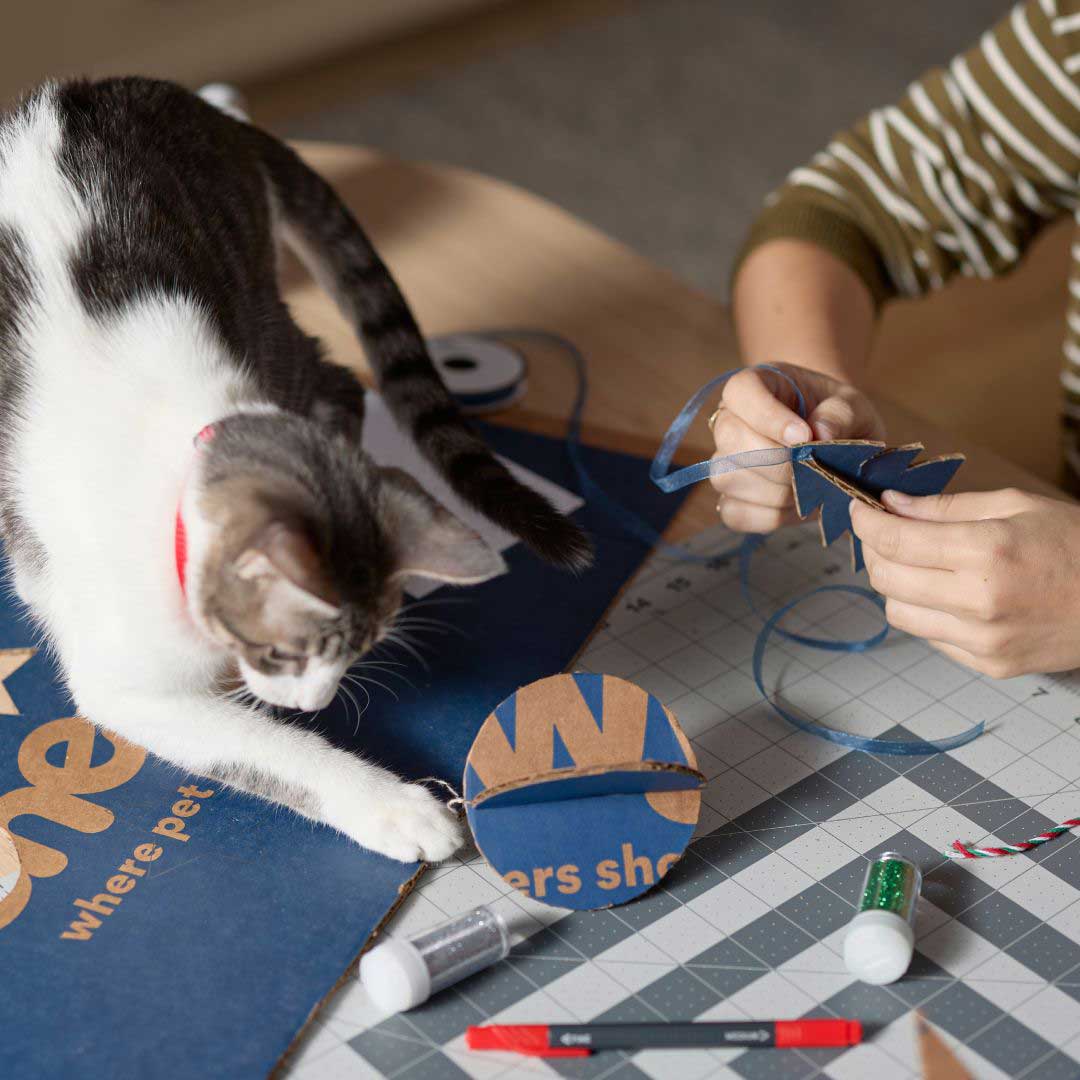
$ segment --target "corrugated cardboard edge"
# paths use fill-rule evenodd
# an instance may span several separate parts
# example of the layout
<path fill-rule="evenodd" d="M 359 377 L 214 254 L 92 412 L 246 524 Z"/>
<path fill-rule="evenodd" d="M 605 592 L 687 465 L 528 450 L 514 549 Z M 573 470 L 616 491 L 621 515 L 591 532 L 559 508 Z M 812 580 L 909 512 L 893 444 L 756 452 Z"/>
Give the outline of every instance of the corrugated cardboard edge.
<path fill-rule="evenodd" d="M 361 956 L 376 944 L 380 934 L 418 884 L 430 865 L 422 862 L 412 877 L 400 886 L 397 898 L 384 914 L 382 918 L 372 931 L 355 957 L 338 979 L 321 999 L 313 1006 L 305 1020 L 268 1075 L 268 1080 L 277 1080 L 294 1055 L 299 1045 L 318 1014 L 329 1002 L 339 990 L 355 977 L 356 967 Z"/>
<path fill-rule="evenodd" d="M 645 764 L 653 766 L 652 771 L 668 770 L 684 772 L 700 780 L 700 784 L 696 785 L 699 790 L 706 782 L 706 778 L 695 769 L 680 765 L 676 766 L 650 762 Z M 620 906 L 628 901 L 604 904 L 594 908 L 565 908 L 545 900 L 537 901 L 531 897 L 536 903 L 543 903 L 557 910 L 570 912 L 571 911 L 579 912 L 605 910 Z M 689 841 L 680 853 L 676 862 L 640 896 L 646 895 L 658 887 L 663 879 L 684 857 L 689 845 Z M 473 840 L 477 850 L 491 868 L 495 870 L 495 864 L 490 861 L 485 854 L 477 838 L 473 835 Z M 590 773 L 596 773 L 608 771 L 608 767 L 604 766 L 590 771 Z M 501 786 L 502 790 L 518 786 L 518 781 Z M 639 897 L 633 899 L 640 899 Z"/>
<path fill-rule="evenodd" d="M 877 499 L 859 488 L 821 463 L 810 457 L 798 462 L 799 466 L 804 467 L 818 474 L 849 496 L 879 510 L 886 510 L 885 506 Z M 800 516 L 806 516 L 799 505 Z M 797 488 L 796 497 L 798 502 Z"/>
<path fill-rule="evenodd" d="M 819 463 L 811 457 L 799 462 L 798 465 L 813 471 L 850 497 L 881 511 L 886 511 L 886 507 L 877 499 L 857 487 L 839 475 Z M 853 531 L 848 530 L 849 551 L 852 570 L 857 569 L 856 549 L 855 547 L 856 539 Z M 825 534 L 823 515 L 819 515 L 818 524 L 823 548 L 828 546 Z M 797 509 L 801 517 L 807 516 L 799 502 L 797 486 L 793 476 L 792 484 L 795 494 Z"/>
<path fill-rule="evenodd" d="M 888 507 L 810 456 L 795 463 L 813 471 L 853 498 L 876 509 L 888 512 Z M 916 442 L 894 447 L 876 441 L 836 440 L 828 443 L 816 444 L 800 444 L 800 446 L 829 445 L 872 445 L 882 447 L 881 453 L 909 450 L 925 451 L 924 444 Z M 966 462 L 966 455 L 958 452 L 937 455 L 909 465 L 906 472 L 914 472 L 923 467 L 949 461 Z M 798 514 L 803 519 L 809 516 L 809 511 L 804 511 L 801 505 L 793 470 L 792 487 Z M 852 569 L 856 569 L 855 537 L 853 532 L 849 532 L 850 552 Z M 819 528 L 823 546 L 827 546 L 822 522 L 819 516 Z"/>
<path fill-rule="evenodd" d="M 705 776 L 695 768 L 675 762 L 639 761 L 627 763 L 617 763 L 559 769 L 536 774 L 505 782 L 485 789 L 470 804 L 475 808 L 479 808 L 491 797 L 513 790 L 541 783 L 576 777 L 588 777 L 613 772 L 668 772 L 684 776 L 688 779 L 687 790 L 704 787 L 706 780 Z"/>

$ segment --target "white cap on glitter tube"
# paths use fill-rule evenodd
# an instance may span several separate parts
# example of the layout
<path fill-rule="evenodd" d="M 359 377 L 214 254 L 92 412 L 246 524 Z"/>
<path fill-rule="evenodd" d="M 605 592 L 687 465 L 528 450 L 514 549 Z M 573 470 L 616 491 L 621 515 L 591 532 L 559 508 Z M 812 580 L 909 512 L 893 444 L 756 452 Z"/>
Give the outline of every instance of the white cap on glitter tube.
<path fill-rule="evenodd" d="M 867 910 L 859 913 L 853 918 L 844 941 L 844 961 L 849 972 L 863 982 L 873 985 L 884 985 L 897 981 L 905 974 L 912 960 L 914 948 L 914 931 L 907 921 L 893 912 L 882 910 Z"/>
<path fill-rule="evenodd" d="M 431 978 L 428 968 L 417 949 L 408 940 L 390 939 L 370 949 L 360 960 L 359 975 L 373 1002 L 386 1013 L 397 1013 L 414 1007 L 427 1000 L 431 992 Z"/>

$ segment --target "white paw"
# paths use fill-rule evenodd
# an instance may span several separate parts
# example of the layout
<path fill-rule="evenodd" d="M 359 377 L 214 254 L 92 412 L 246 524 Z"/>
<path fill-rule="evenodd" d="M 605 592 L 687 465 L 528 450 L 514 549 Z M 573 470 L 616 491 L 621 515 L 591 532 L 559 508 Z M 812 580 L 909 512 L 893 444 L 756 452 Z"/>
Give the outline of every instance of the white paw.
<path fill-rule="evenodd" d="M 447 858 L 463 845 L 464 831 L 458 817 L 423 785 L 400 783 L 377 800 L 372 800 L 345 831 L 362 846 L 402 862 L 438 862 Z"/>

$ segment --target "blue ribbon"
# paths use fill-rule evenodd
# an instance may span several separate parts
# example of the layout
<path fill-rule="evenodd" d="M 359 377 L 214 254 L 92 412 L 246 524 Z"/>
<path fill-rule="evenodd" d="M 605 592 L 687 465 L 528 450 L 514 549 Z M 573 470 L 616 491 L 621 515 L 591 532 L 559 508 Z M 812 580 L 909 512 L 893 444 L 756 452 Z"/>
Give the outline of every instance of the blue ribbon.
<path fill-rule="evenodd" d="M 711 459 L 667 473 L 672 459 L 686 432 L 706 401 L 712 400 L 717 390 L 742 369 L 733 369 L 711 380 L 695 393 L 680 411 L 666 433 L 650 467 L 649 474 L 654 484 L 667 494 L 705 479 L 746 468 L 763 467 L 789 463 L 797 457 L 806 455 L 808 450 L 797 451 L 784 447 L 778 447 L 738 452 L 724 457 Z M 794 392 L 800 417 L 806 418 L 805 399 L 799 387 L 785 372 L 770 365 L 758 365 L 756 370 L 772 372 L 787 383 Z"/>
<path fill-rule="evenodd" d="M 929 741 L 917 739 L 891 740 L 865 737 L 833 729 L 801 717 L 785 708 L 769 695 L 763 680 L 763 664 L 766 647 L 774 631 L 813 647 L 845 652 L 863 652 L 883 642 L 890 630 L 887 623 L 881 631 L 863 641 L 831 641 L 801 638 L 780 629 L 777 624 L 793 609 L 816 595 L 827 592 L 846 592 L 869 600 L 883 612 L 885 605 L 881 597 L 867 589 L 848 585 L 829 585 L 818 587 L 787 603 L 766 620 L 756 640 L 753 655 L 753 673 L 756 685 L 766 701 L 779 716 L 799 729 L 848 748 L 883 755 L 927 755 L 957 748 L 973 740 L 984 732 L 985 720 L 951 738 Z"/>
<path fill-rule="evenodd" d="M 582 455 L 581 426 L 588 395 L 588 377 L 585 357 L 578 347 L 560 335 L 540 330 L 515 328 L 485 332 L 477 335 L 497 340 L 509 337 L 540 342 L 560 349 L 573 363 L 576 376 L 576 391 L 568 422 L 566 446 L 568 456 L 578 481 L 579 492 L 586 500 L 602 506 L 610 517 L 626 532 L 677 561 L 706 565 L 737 551 L 735 547 L 722 555 L 703 556 L 684 547 L 667 542 L 649 523 L 610 496 L 589 474 Z M 736 372 L 732 371 L 712 382 L 711 386 L 718 385 Z M 683 436 L 680 432 L 671 444 L 672 454 Z M 784 450 L 783 462 L 790 459 L 790 452 Z M 688 426 L 691 415 L 684 425 L 682 431 Z M 694 411 L 700 408 L 700 401 Z"/>
<path fill-rule="evenodd" d="M 774 634 L 800 645 L 840 653 L 860 653 L 878 647 L 890 633 L 888 624 L 865 639 L 841 640 L 813 637 L 789 631 L 778 624 L 793 610 L 816 595 L 829 592 L 846 592 L 872 602 L 884 616 L 885 601 L 870 589 L 847 585 L 821 585 L 790 601 L 766 619 L 757 609 L 752 596 L 750 582 L 753 556 L 766 540 L 761 535 L 749 535 L 726 552 L 705 556 L 665 541 L 652 526 L 611 497 L 590 476 L 581 454 L 581 423 L 588 394 L 587 367 L 583 354 L 574 344 L 561 336 L 543 331 L 516 328 L 486 332 L 493 339 L 512 337 L 542 342 L 562 349 L 573 361 L 577 376 L 577 390 L 568 425 L 567 451 L 583 497 L 600 504 L 626 531 L 679 561 L 706 564 L 738 555 L 741 590 L 750 610 L 763 621 L 753 652 L 753 675 L 761 696 L 779 716 L 798 729 L 848 748 L 881 755 L 925 755 L 951 750 L 969 743 L 985 732 L 984 720 L 957 735 L 940 740 L 870 738 L 836 730 L 791 712 L 771 696 L 762 679 L 766 647 Z M 709 381 L 688 400 L 671 424 L 649 469 L 650 479 L 667 494 L 710 477 L 744 469 L 790 463 L 810 455 L 809 448 L 774 448 L 746 451 L 700 462 L 669 473 L 672 458 L 695 417 L 721 386 L 742 369 L 733 369 Z M 807 412 L 804 396 L 788 374 L 770 365 L 759 365 L 757 369 L 771 372 L 788 383 L 795 395 L 799 414 L 805 421 Z"/>

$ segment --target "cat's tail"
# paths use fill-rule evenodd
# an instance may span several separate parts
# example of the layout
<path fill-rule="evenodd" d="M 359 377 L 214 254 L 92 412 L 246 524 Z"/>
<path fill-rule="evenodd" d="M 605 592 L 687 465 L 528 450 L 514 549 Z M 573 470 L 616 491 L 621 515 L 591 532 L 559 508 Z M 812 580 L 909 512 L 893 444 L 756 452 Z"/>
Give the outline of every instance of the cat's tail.
<path fill-rule="evenodd" d="M 335 301 L 363 341 L 382 394 L 394 416 L 460 497 L 494 522 L 515 535 L 543 559 L 571 570 L 583 570 L 592 563 L 592 545 L 576 523 L 558 512 L 543 496 L 516 480 L 465 420 L 433 365 L 422 336 L 400 290 L 357 221 L 328 184 L 281 141 L 251 127 L 279 209 L 287 241 Z"/>

